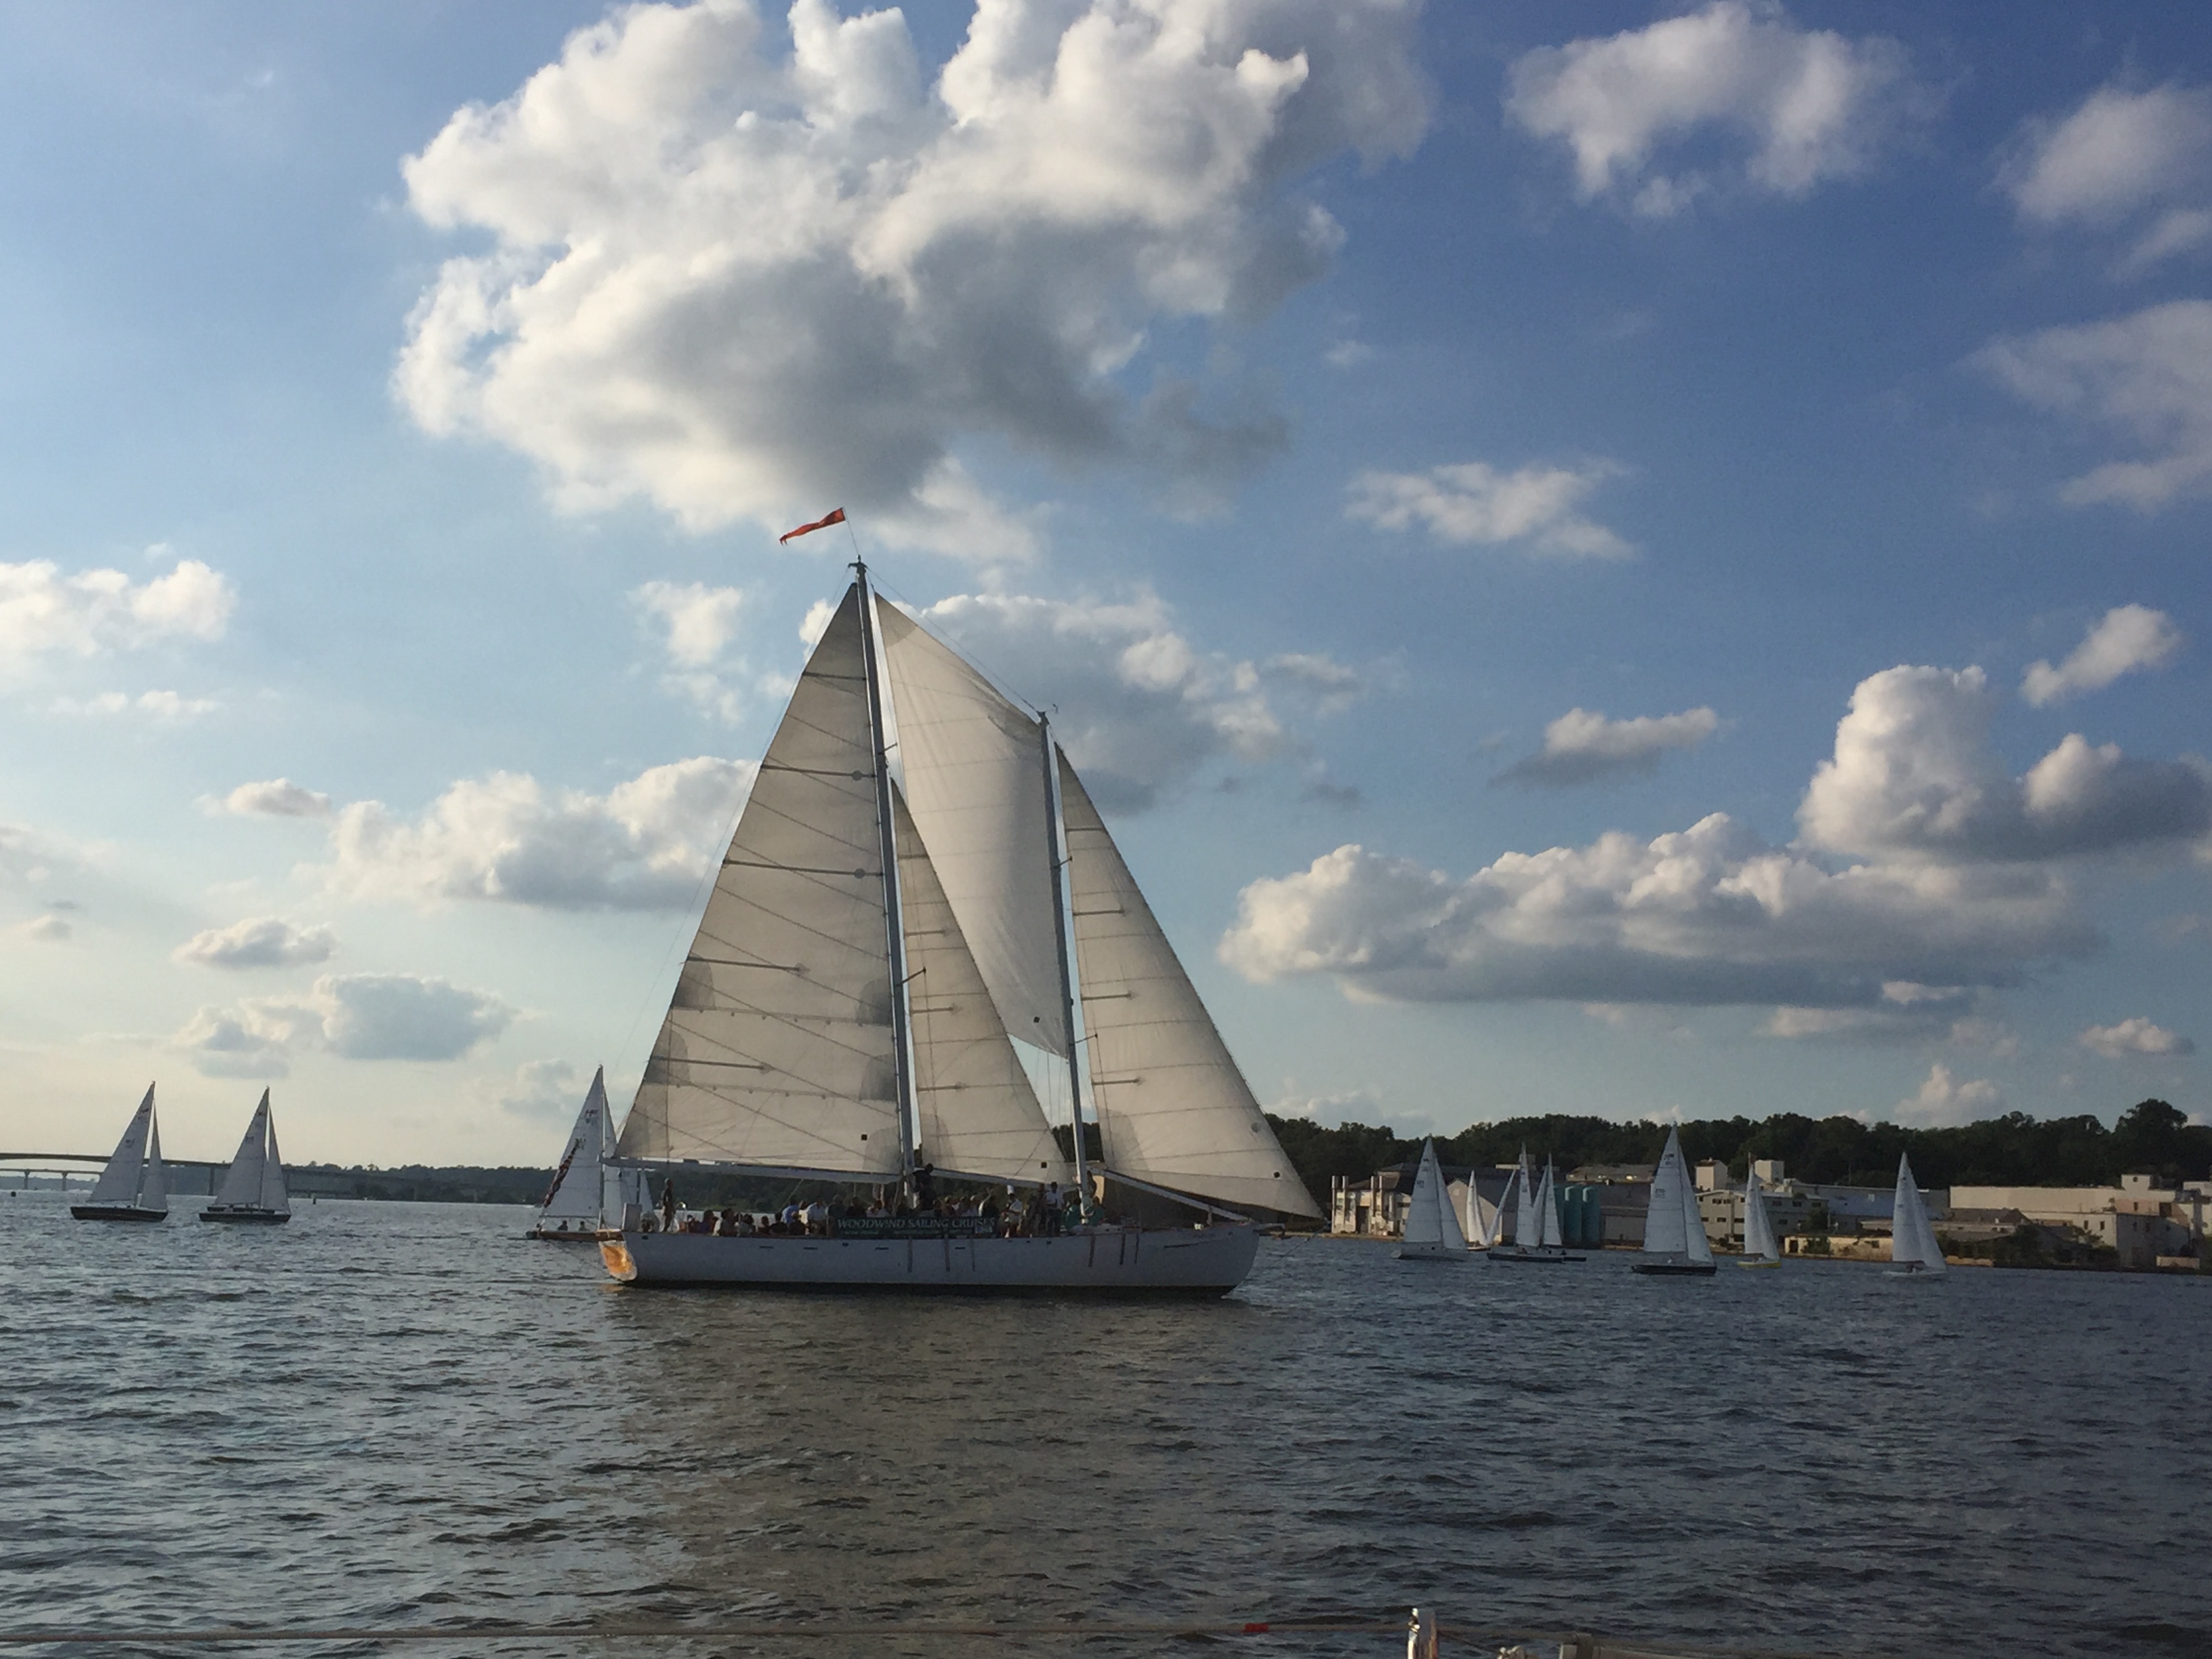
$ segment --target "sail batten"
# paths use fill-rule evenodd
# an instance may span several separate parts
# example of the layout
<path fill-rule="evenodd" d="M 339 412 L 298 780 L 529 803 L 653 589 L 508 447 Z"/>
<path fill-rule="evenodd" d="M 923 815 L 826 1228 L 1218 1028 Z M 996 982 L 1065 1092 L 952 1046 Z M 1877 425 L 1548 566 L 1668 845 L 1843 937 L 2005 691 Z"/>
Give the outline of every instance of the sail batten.
<path fill-rule="evenodd" d="M 896 1176 L 902 1160 L 883 843 L 858 585 L 834 613 L 793 694 L 733 834 L 617 1146 L 624 1158 L 812 1169 L 861 1176 Z"/>
<path fill-rule="evenodd" d="M 1107 1165 L 1175 1190 L 1318 1218 L 1320 1214 L 1268 1124 L 1072 766 L 1062 753 L 1058 760 L 1078 973 L 1085 1014 L 1089 1073 Z"/>

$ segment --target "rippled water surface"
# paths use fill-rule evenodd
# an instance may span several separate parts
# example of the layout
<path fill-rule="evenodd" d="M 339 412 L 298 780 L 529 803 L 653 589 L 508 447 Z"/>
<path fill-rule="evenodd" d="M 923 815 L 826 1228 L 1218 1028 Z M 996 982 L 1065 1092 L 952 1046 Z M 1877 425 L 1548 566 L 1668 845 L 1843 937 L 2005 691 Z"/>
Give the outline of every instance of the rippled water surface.
<path fill-rule="evenodd" d="M 1618 1255 L 1559 1268 L 1408 1265 L 1366 1243 L 1270 1242 L 1249 1284 L 1224 1303 L 1121 1305 L 618 1290 L 586 1250 L 524 1242 L 520 1210 L 325 1203 L 272 1230 L 78 1224 L 44 1194 L 0 1200 L 0 1628 L 674 1621 L 776 1618 L 1002 1621 L 1401 1613 L 1416 1601 L 1467 1624 L 1872 1655 L 2212 1654 L 2212 1281 L 1961 1270 L 1930 1284 L 1844 1264 L 1646 1282 Z M 1238 1651 L 1361 1656 L 1404 1652 L 1402 1639 L 1340 1636 L 1240 1644 Z M 449 1650 L 708 1653 L 712 1644 L 514 1644 Z M 975 1652 L 934 1640 L 774 1644 L 775 1652 Z M 1042 1640 L 982 1645 L 986 1652 L 1074 1650 Z M 1127 1639 L 1085 1645 L 1087 1654 L 1149 1651 Z"/>

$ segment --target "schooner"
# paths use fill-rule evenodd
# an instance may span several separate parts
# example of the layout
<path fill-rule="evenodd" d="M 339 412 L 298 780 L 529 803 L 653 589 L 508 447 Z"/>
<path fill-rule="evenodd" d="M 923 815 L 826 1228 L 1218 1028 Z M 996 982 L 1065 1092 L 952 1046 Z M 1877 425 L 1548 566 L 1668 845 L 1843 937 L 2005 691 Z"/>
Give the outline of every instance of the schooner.
<path fill-rule="evenodd" d="M 732 1236 L 663 1230 L 633 1200 L 600 1240 L 609 1272 L 628 1283 L 1224 1293 L 1248 1275 L 1258 1247 L 1253 1211 L 1319 1216 L 1043 714 L 1024 708 L 905 612 L 878 599 L 859 562 L 852 582 L 820 637 L 757 772 L 611 1161 L 667 1176 L 725 1173 L 825 1181 L 912 1196 L 918 1179 L 1036 1189 L 1073 1182 L 1081 1224 L 1039 1237 L 996 1237 L 988 1221 L 907 1212 L 846 1221 L 812 1237 Z M 1068 1079 L 1074 1134 L 1064 1152 L 1017 1043 Z M 1108 1221 L 1096 1200 L 1115 1188 L 1115 1208 L 1147 1212 L 1144 1224 Z M 1094 1166 L 1085 1145 L 1087 1097 L 1103 1158 Z"/>

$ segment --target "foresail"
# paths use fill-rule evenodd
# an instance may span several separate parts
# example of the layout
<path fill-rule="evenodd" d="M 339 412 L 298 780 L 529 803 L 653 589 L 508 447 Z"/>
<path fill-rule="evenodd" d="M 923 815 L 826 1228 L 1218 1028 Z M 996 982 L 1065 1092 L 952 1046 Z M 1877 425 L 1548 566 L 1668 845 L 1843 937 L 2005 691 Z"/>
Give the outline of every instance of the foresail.
<path fill-rule="evenodd" d="M 1517 1187 L 1516 1195 L 1514 1243 L 1519 1248 L 1530 1248 L 1540 1243 L 1534 1191 L 1530 1177 L 1528 1156 L 1524 1146 L 1516 1168 Z"/>
<path fill-rule="evenodd" d="M 1689 1247 L 1683 1202 L 1690 1184 L 1675 1131 L 1670 1128 L 1665 1147 L 1651 1182 L 1643 1248 L 1645 1255 L 1675 1255 L 1686 1254 Z"/>
<path fill-rule="evenodd" d="M 161 1158 L 157 1121 L 150 1124 L 148 1154 L 138 1189 L 137 1200 L 139 1207 L 151 1211 L 166 1212 L 167 1206 L 166 1169 Z"/>
<path fill-rule="evenodd" d="M 1007 1033 L 1064 1058 L 1071 1036 L 1059 992 L 1057 922 L 1052 888 L 1054 846 L 1040 726 L 910 617 L 879 599 L 877 608 L 907 802 L 977 969 Z"/>
<path fill-rule="evenodd" d="M 1443 1240 L 1443 1219 L 1449 1210 L 1443 1199 L 1443 1182 L 1432 1141 L 1425 1141 L 1401 1233 L 1405 1243 L 1411 1245 L 1436 1245 Z"/>
<path fill-rule="evenodd" d="M 1946 1266 L 1907 1158 L 1901 1157 L 1893 1215 L 1893 1261 L 1900 1263 L 1913 1263 L 1932 1271 L 1942 1271 Z"/>
<path fill-rule="evenodd" d="M 1039 1182 L 1069 1181 L 1072 1176 L 1021 1062 L 1012 1046 L 925 844 L 902 798 L 894 796 L 894 823 L 898 843 L 902 921 L 905 933 L 915 1102 L 920 1130 L 918 1156 L 945 1170 Z"/>
<path fill-rule="evenodd" d="M 1764 1260 L 1778 1260 L 1780 1253 L 1759 1176 L 1753 1172 L 1747 1184 L 1746 1200 L 1745 1249 L 1747 1255 Z"/>
<path fill-rule="evenodd" d="M 217 1194 L 216 1202 L 226 1206 L 258 1206 L 260 1201 L 269 1108 L 269 1091 L 265 1089 Z"/>
<path fill-rule="evenodd" d="M 154 1111 L 154 1088 L 151 1085 L 88 1194 L 87 1202 L 94 1205 L 131 1205 L 139 1188 Z"/>
<path fill-rule="evenodd" d="M 858 588 L 849 589 L 815 649 L 758 771 L 617 1145 L 623 1158 L 725 1162 L 895 1176 L 901 1167 L 888 936 Z"/>
<path fill-rule="evenodd" d="M 541 1212 L 543 1218 L 558 1219 L 597 1218 L 601 1212 L 601 1165 L 607 1139 L 606 1121 L 609 1114 L 602 1066 L 595 1074 L 556 1168 L 555 1179 Z"/>
<path fill-rule="evenodd" d="M 1073 769 L 1062 755 L 1058 762 L 1069 864 L 1070 894 L 1090 1074 L 1109 1169 L 1182 1193 L 1319 1218 L 1320 1213 L 1269 1126 Z"/>
<path fill-rule="evenodd" d="M 1540 1243 L 1546 1248 L 1563 1248 L 1563 1239 L 1558 1197 L 1552 1164 L 1548 1161 L 1540 1189 L 1538 1200 Z"/>

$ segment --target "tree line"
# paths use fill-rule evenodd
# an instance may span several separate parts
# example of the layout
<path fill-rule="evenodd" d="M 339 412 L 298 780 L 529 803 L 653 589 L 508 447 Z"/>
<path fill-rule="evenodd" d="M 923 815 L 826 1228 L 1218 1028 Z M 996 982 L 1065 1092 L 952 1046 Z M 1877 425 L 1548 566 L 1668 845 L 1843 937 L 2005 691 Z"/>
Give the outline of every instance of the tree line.
<path fill-rule="evenodd" d="M 1923 1129 L 1841 1116 L 1816 1120 L 1796 1114 L 1685 1121 L 1678 1126 L 1684 1154 L 1692 1163 L 1720 1160 L 1741 1181 L 1753 1159 L 1781 1158 L 1790 1176 L 1812 1183 L 1878 1187 L 1893 1183 L 1900 1155 L 1907 1155 L 1921 1186 L 2109 1186 L 2126 1172 L 2149 1172 L 2167 1186 L 2212 1174 L 2212 1127 L 2192 1125 L 2168 1102 L 2149 1098 L 2128 1109 L 2111 1128 L 2093 1115 L 2042 1120 L 2015 1112 L 1956 1127 Z M 1653 1165 L 1662 1152 L 1668 1125 L 1648 1121 L 1621 1123 L 1595 1117 L 1551 1115 L 1476 1124 L 1436 1143 L 1441 1162 L 1481 1168 L 1513 1163 L 1524 1146 L 1540 1164 L 1548 1155 L 1563 1172 L 1583 1165 Z M 1333 1128 L 1268 1115 L 1271 1124 L 1314 1198 L 1326 1206 L 1333 1176 L 1359 1178 L 1419 1158 L 1421 1139 L 1400 1137 L 1391 1127 L 1346 1123 Z"/>

